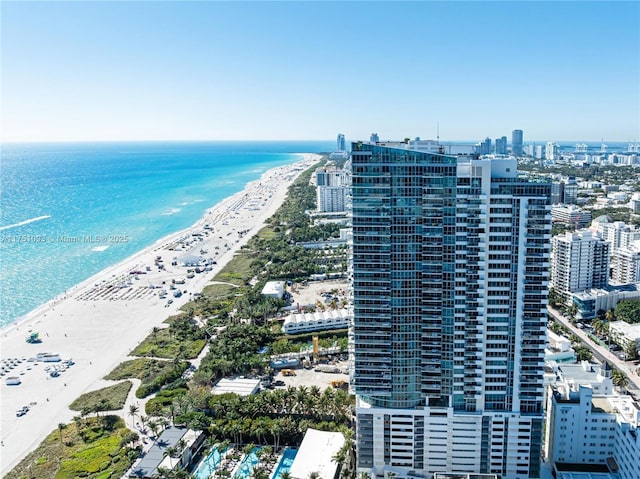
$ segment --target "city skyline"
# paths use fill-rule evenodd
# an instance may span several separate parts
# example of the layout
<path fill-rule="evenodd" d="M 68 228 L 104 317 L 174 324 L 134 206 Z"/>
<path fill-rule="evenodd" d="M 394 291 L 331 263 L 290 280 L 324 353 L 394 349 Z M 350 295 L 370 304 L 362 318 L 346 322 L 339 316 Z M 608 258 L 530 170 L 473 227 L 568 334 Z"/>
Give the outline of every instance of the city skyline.
<path fill-rule="evenodd" d="M 350 140 L 367 140 L 373 131 L 383 139 L 435 138 L 437 134 L 451 141 L 468 141 L 511 134 L 513 129 L 523 129 L 525 143 L 536 140 L 625 142 L 640 140 L 640 78 L 639 5 L 635 2 L 308 2 L 292 3 L 270 2 L 135 2 L 2 2 L 2 141 L 266 140 L 333 139 L 339 130 Z M 369 109 L 371 100 L 378 100 L 374 110 Z"/>

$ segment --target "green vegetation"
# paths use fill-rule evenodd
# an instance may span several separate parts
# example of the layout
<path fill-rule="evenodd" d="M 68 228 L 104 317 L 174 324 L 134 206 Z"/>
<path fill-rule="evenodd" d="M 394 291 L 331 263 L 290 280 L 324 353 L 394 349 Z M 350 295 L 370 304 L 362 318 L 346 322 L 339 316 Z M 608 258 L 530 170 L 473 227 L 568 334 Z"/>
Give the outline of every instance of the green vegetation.
<path fill-rule="evenodd" d="M 126 361 L 117 366 L 105 379 L 112 380 L 117 380 L 129 378 L 138 378 L 143 382 L 136 392 L 136 397 L 141 398 L 145 397 L 157 391 L 164 386 L 176 382 L 180 383 L 179 379 L 188 366 L 188 363 L 177 358 L 171 361 L 166 361 L 142 358 L 133 360 Z"/>
<path fill-rule="evenodd" d="M 334 431 L 347 429 L 354 406 L 354 397 L 339 389 L 328 388 L 321 392 L 317 386 L 307 387 L 301 386 L 297 388 L 290 387 L 286 389 L 267 391 L 255 395 L 243 397 L 234 394 L 210 395 L 208 401 L 208 407 L 212 412 L 212 417 L 200 415 L 195 411 L 176 416 L 176 421 L 188 424 L 195 420 L 202 421 L 203 417 L 208 423 L 209 432 L 217 438 L 235 443 L 244 443 L 253 442 L 261 444 L 272 444 L 276 448 L 282 444 L 294 444 L 300 441 L 309 427 Z"/>
<path fill-rule="evenodd" d="M 127 429 L 122 419 L 115 416 L 105 416 L 98 418 L 77 419 L 72 423 L 59 425 L 35 450 L 30 453 L 11 471 L 4 477 L 8 479 L 28 479 L 32 478 L 45 479 L 62 479 L 91 478 L 100 479 L 112 477 L 121 477 L 138 455 L 138 450 L 131 446 L 139 437 Z"/>
<path fill-rule="evenodd" d="M 621 301 L 615 308 L 614 314 L 616 319 L 624 321 L 630 324 L 640 323 L 640 300 L 634 299 L 630 300 Z"/>
<path fill-rule="evenodd" d="M 174 399 L 187 393 L 188 389 L 185 387 L 179 387 L 174 389 L 165 389 L 158 392 L 155 397 L 151 398 L 145 405 L 145 413 L 150 416 L 161 416 L 165 414 L 165 410 L 174 403 Z"/>
<path fill-rule="evenodd" d="M 192 359 L 198 356 L 206 343 L 205 332 L 198 326 L 190 321 L 186 315 L 180 315 L 170 318 L 169 327 L 163 329 L 154 327 L 148 337 L 132 351 L 131 356 L 153 357 L 173 359 L 173 358 L 186 359 Z"/>
<path fill-rule="evenodd" d="M 576 359 L 578 362 L 583 361 L 590 361 L 593 359 L 593 355 L 589 347 L 582 345 L 573 346 L 576 353 Z"/>
<path fill-rule="evenodd" d="M 637 173 L 633 166 L 609 165 L 589 165 L 584 167 L 580 166 L 566 165 L 557 165 L 540 167 L 538 164 L 529 162 L 520 162 L 518 166 L 518 170 L 537 172 L 548 175 L 555 174 L 559 174 L 565 176 L 573 176 L 588 181 L 600 181 L 604 184 L 620 184 L 636 179 L 633 184 L 638 186 Z"/>
<path fill-rule="evenodd" d="M 629 381 L 626 375 L 626 374 L 619 370 L 614 368 L 611 375 L 612 381 L 614 385 L 620 388 L 625 387 L 628 383 Z"/>
<path fill-rule="evenodd" d="M 321 348 L 339 347 L 342 351 L 346 351 L 348 346 L 347 329 L 339 329 L 327 331 L 301 334 L 297 335 L 284 335 L 275 340 L 270 346 L 270 354 L 284 354 L 290 352 L 298 352 L 312 347 L 312 337 L 316 335 L 319 339 L 318 343 Z"/>
<path fill-rule="evenodd" d="M 235 293 L 238 285 L 233 285 L 225 283 L 218 283 L 204 287 L 203 295 L 214 300 L 218 300 L 226 298 Z"/>
<path fill-rule="evenodd" d="M 248 324 L 231 324 L 221 331 L 215 340 L 210 345 L 209 352 L 203 359 L 193 378 L 197 384 L 208 384 L 222 377 L 232 374 L 262 373 L 268 364 L 268 355 L 258 354 L 258 350 L 264 346 L 270 345 L 276 335 L 267 327 Z"/>
<path fill-rule="evenodd" d="M 240 286 L 247 284 L 253 276 L 252 259 L 249 255 L 247 255 L 245 250 L 241 249 L 241 251 L 234 256 L 233 260 L 226 264 L 218 274 L 214 277 L 212 281 L 221 282 L 225 282 Z"/>
<path fill-rule="evenodd" d="M 555 320 L 552 316 L 549 316 L 550 320 L 548 324 L 548 328 L 555 333 L 566 337 L 568 336 L 569 332 L 568 328 L 563 325 Z"/>
<path fill-rule="evenodd" d="M 629 208 L 624 207 L 624 208 L 605 207 L 600 209 L 592 210 L 592 218 L 594 219 L 604 215 L 608 217 L 610 221 L 623 221 L 628 224 L 633 224 L 635 221 L 632 215 L 632 210 Z"/>
<path fill-rule="evenodd" d="M 124 406 L 127 396 L 133 384 L 129 381 L 123 381 L 123 382 L 94 391 L 83 394 L 71 403 L 70 409 L 76 411 L 102 411 L 105 403 L 109 406 L 107 410 L 116 410 L 120 409 Z"/>

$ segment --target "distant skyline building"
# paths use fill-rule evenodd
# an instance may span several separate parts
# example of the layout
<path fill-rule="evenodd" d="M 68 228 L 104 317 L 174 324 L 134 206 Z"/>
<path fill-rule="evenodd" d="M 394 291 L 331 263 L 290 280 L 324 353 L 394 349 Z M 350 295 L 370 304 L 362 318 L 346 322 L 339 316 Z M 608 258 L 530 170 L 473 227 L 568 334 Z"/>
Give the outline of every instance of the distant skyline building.
<path fill-rule="evenodd" d="M 380 142 L 379 137 L 377 133 L 372 133 L 370 136 L 370 142 L 375 143 Z"/>
<path fill-rule="evenodd" d="M 515 156 L 522 156 L 523 150 L 523 130 L 516 129 L 512 131 L 512 154 Z"/>
<path fill-rule="evenodd" d="M 558 159 L 559 157 L 559 148 L 558 144 L 552 141 L 548 141 L 546 144 L 545 149 L 545 159 L 550 161 L 554 161 Z"/>
<path fill-rule="evenodd" d="M 358 469 L 378 476 L 418 474 L 424 477 L 436 472 L 499 474 L 503 479 L 539 478 L 543 419 L 543 380 L 550 228 L 550 185 L 518 178 L 516 159 L 472 159 L 355 142 L 352 146 L 353 292 L 353 383 L 356 394 Z"/>
<path fill-rule="evenodd" d="M 337 151 L 346 151 L 346 147 L 345 138 L 344 134 L 340 133 L 337 136 Z"/>
<path fill-rule="evenodd" d="M 553 205 L 562 204 L 577 204 L 577 198 L 578 186 L 574 177 L 568 177 L 567 179 L 552 183 L 551 198 Z"/>
<path fill-rule="evenodd" d="M 484 141 L 480 142 L 478 152 L 479 155 L 488 155 L 492 153 L 493 152 L 492 141 L 488 136 Z"/>
<path fill-rule="evenodd" d="M 506 155 L 507 153 L 507 138 L 508 137 L 504 136 L 495 140 L 495 153 L 499 155 Z"/>

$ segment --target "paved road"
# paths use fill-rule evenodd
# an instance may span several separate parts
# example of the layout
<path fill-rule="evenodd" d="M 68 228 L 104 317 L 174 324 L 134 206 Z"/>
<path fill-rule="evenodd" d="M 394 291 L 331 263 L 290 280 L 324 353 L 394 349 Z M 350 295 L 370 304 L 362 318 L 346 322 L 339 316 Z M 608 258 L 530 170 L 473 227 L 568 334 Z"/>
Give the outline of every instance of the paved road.
<path fill-rule="evenodd" d="M 601 360 L 605 360 L 614 366 L 625 374 L 629 380 L 629 386 L 635 389 L 640 389 L 640 378 L 635 371 L 635 366 L 630 367 L 607 349 L 594 342 L 590 339 L 585 331 L 575 326 L 565 317 L 558 311 L 550 306 L 548 306 L 548 312 L 559 322 L 565 326 L 573 333 L 581 339 L 595 354 Z"/>

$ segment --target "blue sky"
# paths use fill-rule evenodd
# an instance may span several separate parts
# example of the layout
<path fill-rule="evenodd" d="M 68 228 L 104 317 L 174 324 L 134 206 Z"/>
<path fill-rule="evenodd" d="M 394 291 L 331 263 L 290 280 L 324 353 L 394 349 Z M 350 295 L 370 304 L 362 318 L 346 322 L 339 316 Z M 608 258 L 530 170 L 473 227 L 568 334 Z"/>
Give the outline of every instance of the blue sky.
<path fill-rule="evenodd" d="M 453 2 L 53 2 L 1 2 L 1 137 L 3 141 L 138 140 L 332 139 L 341 131 L 350 139 L 368 139 L 371 132 L 378 132 L 382 140 L 409 137 L 435 138 L 438 122 L 442 139 L 470 140 L 511 135 L 512 129 L 524 129 L 525 140 L 640 140 L 640 2 L 537 2 Z"/>

